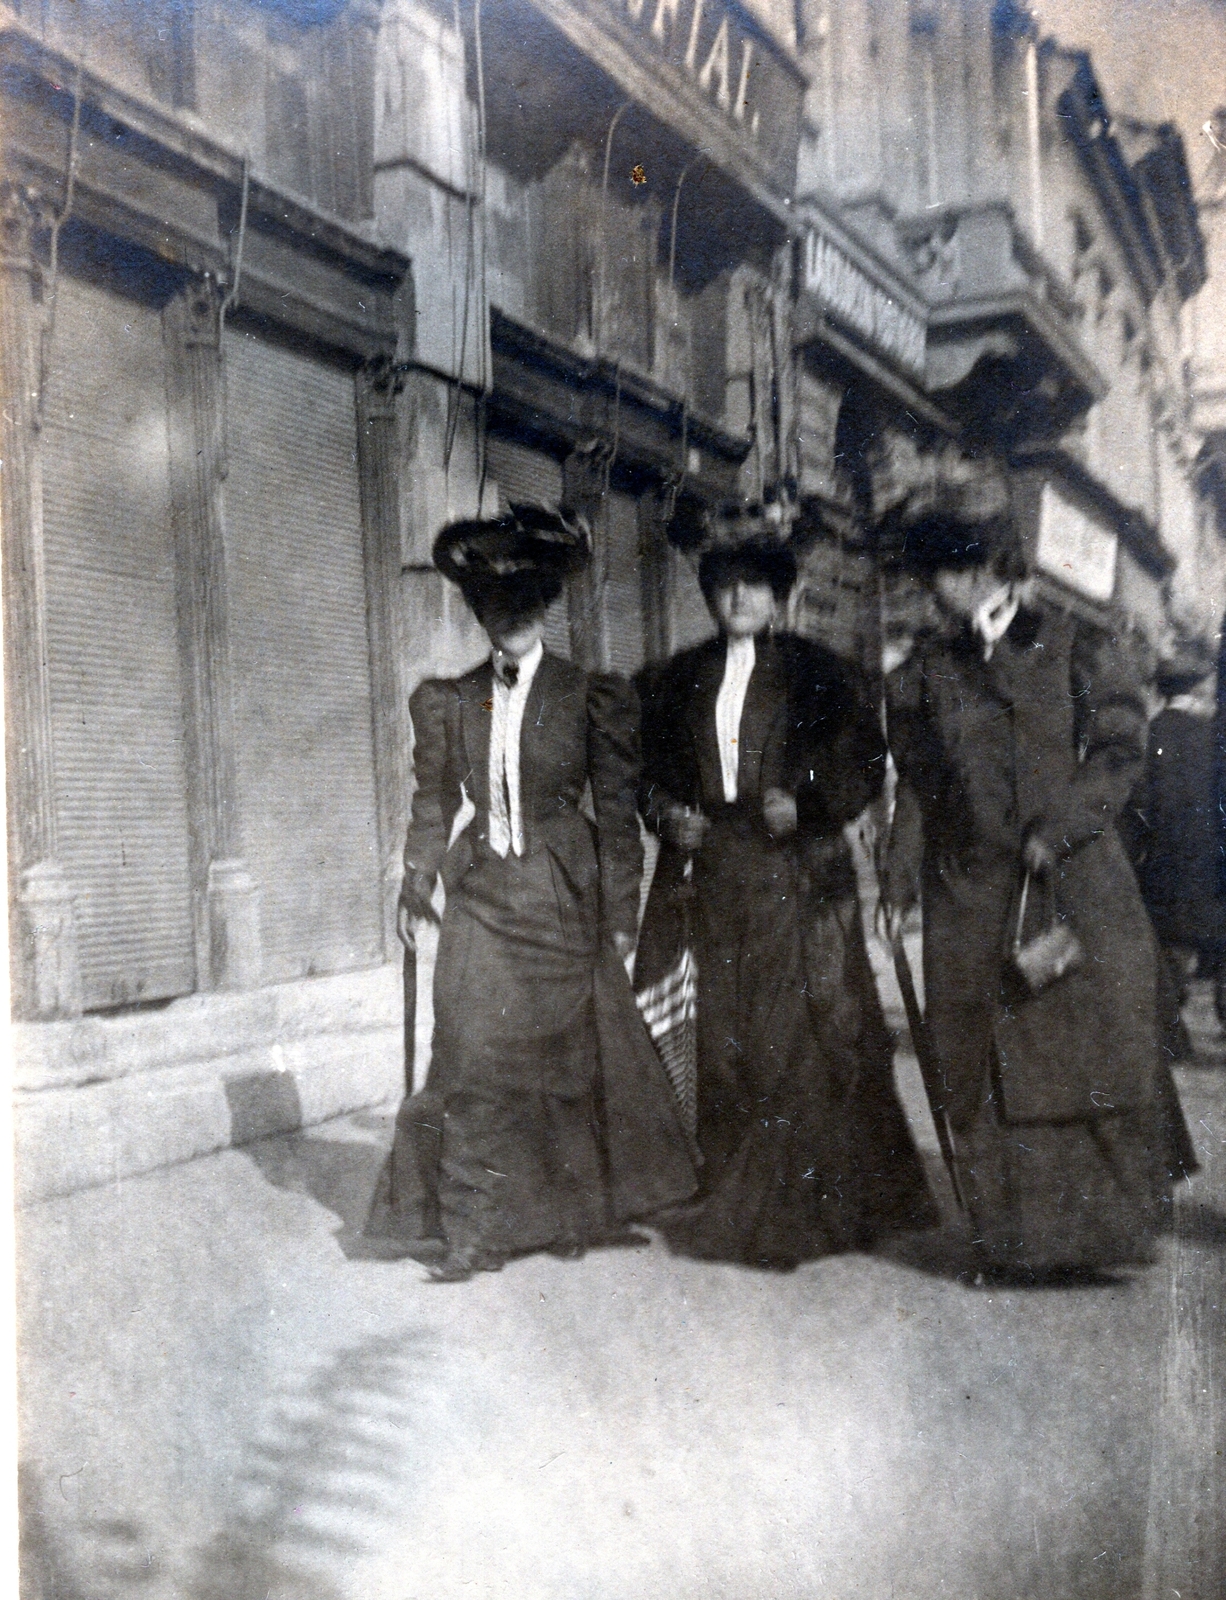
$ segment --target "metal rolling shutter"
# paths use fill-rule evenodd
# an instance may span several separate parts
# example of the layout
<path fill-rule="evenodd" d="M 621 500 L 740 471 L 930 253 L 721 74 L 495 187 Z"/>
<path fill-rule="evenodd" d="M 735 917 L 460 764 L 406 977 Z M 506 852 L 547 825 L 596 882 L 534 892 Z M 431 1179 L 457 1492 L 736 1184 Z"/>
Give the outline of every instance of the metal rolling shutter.
<path fill-rule="evenodd" d="M 190 993 L 195 982 L 181 684 L 178 654 L 161 321 L 158 312 L 76 280 L 61 277 L 46 400 L 43 467 L 49 664 L 60 857 L 75 888 L 86 1007 L 96 1009 Z"/>
<path fill-rule="evenodd" d="M 236 684 L 237 769 L 245 856 L 260 885 L 265 976 L 273 981 L 356 968 L 381 961 L 380 864 L 378 853 L 371 701 L 352 376 L 252 335 L 226 331 L 228 413 L 227 546 L 231 640 Z"/>
<path fill-rule="evenodd" d="M 598 580 L 600 584 L 600 605 L 603 665 L 608 669 L 629 676 L 642 665 L 644 657 L 643 602 L 637 500 L 626 494 L 610 490 L 605 501 L 604 527 L 597 541 Z"/>
<path fill-rule="evenodd" d="M 670 647 L 673 652 L 687 648 L 712 636 L 717 631 L 697 580 L 696 565 L 680 552 L 672 548 L 669 553 L 671 568 L 671 609 Z"/>
<path fill-rule="evenodd" d="M 502 506 L 517 502 L 536 503 L 556 509 L 561 503 L 563 487 L 561 463 L 550 456 L 497 436 L 489 436 L 486 447 L 486 476 L 498 484 Z M 548 611 L 544 644 L 552 653 L 570 659 L 571 647 L 567 600 L 564 594 Z"/>

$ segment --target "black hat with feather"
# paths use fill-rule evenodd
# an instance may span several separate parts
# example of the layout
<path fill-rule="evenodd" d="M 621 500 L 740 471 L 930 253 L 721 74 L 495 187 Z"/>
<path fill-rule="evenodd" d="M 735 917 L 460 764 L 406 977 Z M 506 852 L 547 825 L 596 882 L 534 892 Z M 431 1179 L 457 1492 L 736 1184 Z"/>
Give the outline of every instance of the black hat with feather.
<path fill-rule="evenodd" d="M 433 562 L 442 574 L 458 584 L 473 609 L 480 612 L 482 601 L 494 598 L 533 610 L 549 604 L 559 596 L 567 579 L 586 565 L 591 555 L 591 537 L 586 521 L 578 515 L 528 504 L 514 504 L 498 517 L 465 519 L 446 525 L 434 541 Z"/>

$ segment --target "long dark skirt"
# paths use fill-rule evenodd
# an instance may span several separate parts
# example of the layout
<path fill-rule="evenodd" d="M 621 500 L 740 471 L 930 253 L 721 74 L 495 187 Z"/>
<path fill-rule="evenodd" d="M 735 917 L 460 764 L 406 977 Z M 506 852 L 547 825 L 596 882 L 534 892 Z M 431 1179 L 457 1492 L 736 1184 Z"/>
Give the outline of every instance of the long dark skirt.
<path fill-rule="evenodd" d="M 434 1050 L 426 1091 L 406 1102 L 400 1115 L 415 1159 L 393 1182 L 409 1183 L 414 1192 L 392 1196 L 397 1210 L 414 1216 L 422 1234 L 435 1233 L 454 1248 L 474 1246 L 508 1255 L 563 1243 L 582 1243 L 601 1234 L 606 1224 L 605 1190 L 595 1111 L 598 1052 L 593 1004 L 593 972 L 597 948 L 596 892 L 578 893 L 546 850 L 524 859 L 482 851 L 451 896 L 441 931 L 436 969 Z"/>
<path fill-rule="evenodd" d="M 806 935 L 804 917 L 812 892 L 795 845 L 774 843 L 748 809 L 731 808 L 715 820 L 695 861 L 693 935 L 698 968 L 698 1144 L 703 1156 L 701 1204 L 694 1215 L 669 1230 L 674 1247 L 699 1256 L 780 1268 L 863 1243 L 874 1227 L 870 1193 L 897 1183 L 888 1210 L 910 1217 L 923 1209 L 925 1193 L 922 1171 L 892 1089 L 876 1083 L 866 1099 L 857 1048 L 868 1015 L 858 995 L 831 1009 L 841 1020 L 825 1026 L 810 1004 L 810 967 L 815 959 L 825 981 L 832 969 Z M 873 1112 L 849 1114 L 849 1105 L 871 1106 L 875 1093 L 878 1109 L 891 1103 L 897 1117 L 882 1138 L 865 1134 Z M 883 1147 L 896 1147 L 910 1169 L 900 1180 L 884 1171 L 895 1164 Z M 838 988 L 841 993 L 851 941 L 840 935 Z"/>
<path fill-rule="evenodd" d="M 866 945 L 851 850 L 840 838 L 832 855 L 802 864 L 802 922 L 810 1019 L 830 1067 L 838 1140 L 839 1170 L 832 1180 L 840 1197 L 847 1236 L 863 1244 L 888 1231 L 915 1231 L 938 1225 L 940 1218 L 893 1079 L 894 1037 L 886 1024 Z"/>
<path fill-rule="evenodd" d="M 1155 1102 L 1135 1109 L 1060 1121 L 1009 1121 L 994 1069 L 989 1068 L 986 1100 L 967 1135 L 955 1139 L 957 1165 L 972 1222 L 976 1252 L 985 1263 L 1013 1271 L 1045 1272 L 1062 1269 L 1093 1269 L 1149 1260 L 1168 1212 L 1174 1183 L 1196 1170 L 1196 1158 L 1168 1070 L 1157 1068 Z"/>

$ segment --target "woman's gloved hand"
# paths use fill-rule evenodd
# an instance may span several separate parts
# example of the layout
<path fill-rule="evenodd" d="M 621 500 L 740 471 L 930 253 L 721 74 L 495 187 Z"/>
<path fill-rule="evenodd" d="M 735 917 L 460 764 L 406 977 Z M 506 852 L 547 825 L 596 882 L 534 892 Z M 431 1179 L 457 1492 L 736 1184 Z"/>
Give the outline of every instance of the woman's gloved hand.
<path fill-rule="evenodd" d="M 1026 870 L 1036 877 L 1044 877 L 1054 870 L 1058 864 L 1057 854 L 1045 841 L 1036 834 L 1032 834 L 1027 838 L 1023 851 L 1023 859 Z"/>
<path fill-rule="evenodd" d="M 776 787 L 768 787 L 763 794 L 763 816 L 768 830 L 774 838 L 785 838 L 795 833 L 798 825 L 797 803 L 795 797 Z"/>
<path fill-rule="evenodd" d="M 416 946 L 413 924 L 419 920 L 431 921 L 437 924 L 440 919 L 432 903 L 435 875 L 422 870 L 407 871 L 402 884 L 397 913 L 397 930 L 399 938 L 406 949 L 413 950 Z"/>
<path fill-rule="evenodd" d="M 709 819 L 698 810 L 680 805 L 672 805 L 663 815 L 661 831 L 666 842 L 687 853 L 693 853 L 701 848 L 706 832 L 710 825 Z"/>

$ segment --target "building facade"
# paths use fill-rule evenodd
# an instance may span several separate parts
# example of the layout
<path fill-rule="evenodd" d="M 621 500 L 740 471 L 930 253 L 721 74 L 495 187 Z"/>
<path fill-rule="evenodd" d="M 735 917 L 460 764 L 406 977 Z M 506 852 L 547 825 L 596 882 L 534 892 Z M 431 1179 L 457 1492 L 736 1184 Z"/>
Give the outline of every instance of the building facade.
<path fill-rule="evenodd" d="M 1175 631 L 1209 638 L 1218 625 L 1212 613 L 1226 563 L 1220 537 L 1207 524 L 1181 333 L 1185 306 L 1206 283 L 1207 266 L 1182 143 L 1174 127 L 1141 125 L 1106 105 L 1089 57 L 1045 38 L 1022 6 L 933 0 L 832 4 L 808 0 L 801 6 L 801 60 L 809 81 L 798 169 L 797 212 L 823 206 L 915 296 L 924 333 L 911 369 L 929 405 L 926 411 L 873 402 L 843 377 L 825 399 L 828 415 L 851 402 L 861 418 L 837 436 L 841 464 L 868 464 L 846 487 L 865 546 L 891 505 L 934 473 L 938 461 L 1006 477 L 1040 579 L 1057 601 L 1137 638 L 1142 657 L 1167 648 Z M 887 355 L 864 288 L 852 305 L 846 284 L 824 284 L 821 247 L 816 270 L 822 313 L 863 346 L 875 338 L 878 356 Z M 904 300 L 881 270 L 878 290 Z M 894 370 L 902 348 L 894 331 Z"/>
<path fill-rule="evenodd" d="M 1184 348 L 1190 388 L 1192 434 L 1199 444 L 1197 465 L 1204 519 L 1201 538 L 1211 552 L 1226 538 L 1226 106 L 1220 106 L 1206 121 L 1202 129 L 1204 145 L 1197 189 L 1198 212 L 1206 245 L 1207 280 L 1201 291 L 1188 302 L 1185 313 Z M 1216 604 L 1220 613 L 1226 609 L 1226 593 L 1220 583 L 1206 594 L 1206 609 Z"/>
<path fill-rule="evenodd" d="M 707 627 L 691 571 L 667 545 L 663 529 L 679 493 L 715 498 L 777 482 L 789 424 L 779 401 L 787 359 L 788 209 L 794 182 L 803 81 L 790 40 L 763 27 L 761 8 L 687 0 L 502 0 L 496 5 L 433 6 L 426 0 L 390 0 L 384 11 L 378 71 L 374 202 L 381 232 L 412 256 L 418 288 L 416 364 L 407 392 L 405 607 L 415 645 L 409 675 L 467 665 L 481 646 L 473 623 L 430 566 L 430 541 L 445 518 L 522 499 L 562 500 L 588 513 L 597 546 L 592 572 L 550 619 L 550 647 L 626 673 Z"/>
<path fill-rule="evenodd" d="M 1087 58 L 1045 39 L 1017 6 L 971 0 L 249 0 L 26 0 L 0 10 L 4 113 L 3 426 L 10 893 L 23 1193 L 54 1193 L 385 1098 L 399 1083 L 402 1021 L 393 915 L 412 784 L 408 695 L 425 674 L 463 671 L 485 648 L 475 621 L 431 566 L 431 541 L 445 520 L 530 499 L 584 510 L 597 557 L 548 619 L 551 649 L 625 673 L 710 631 L 691 561 L 666 536 L 676 506 L 742 496 L 777 501 L 804 554 L 792 622 L 875 672 L 909 604 L 886 580 L 890 509 L 939 473 L 1006 481 L 1051 596 L 1157 652 L 1175 630 L 1209 637 L 1223 606 L 1220 437 L 1205 374 L 1185 360 L 1193 307 L 1205 305 L 1205 253 L 1179 135 L 1108 111 Z"/>
<path fill-rule="evenodd" d="M 3 493 L 11 966 L 17 1033 L 21 1183 L 42 1192 L 223 1144 L 278 1101 L 335 1103 L 330 1084 L 372 1044 L 396 1042 L 395 987 L 371 982 L 395 947 L 393 862 L 407 813 L 408 729 L 396 680 L 399 564 L 396 367 L 412 348 L 412 282 L 406 257 L 378 242 L 370 224 L 377 13 L 326 7 L 307 18 L 264 6 L 58 6 L 51 3 L 0 16 L 4 60 Z M 301 1081 L 281 1071 L 297 1049 Z"/>

